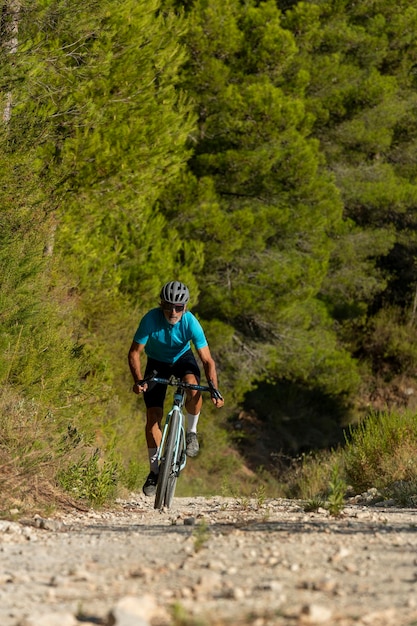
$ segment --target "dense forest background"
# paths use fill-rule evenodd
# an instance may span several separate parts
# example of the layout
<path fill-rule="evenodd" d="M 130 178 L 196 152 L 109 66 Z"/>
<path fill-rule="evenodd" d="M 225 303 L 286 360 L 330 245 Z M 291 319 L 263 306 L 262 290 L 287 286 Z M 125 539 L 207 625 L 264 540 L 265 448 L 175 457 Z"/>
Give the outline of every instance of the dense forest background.
<path fill-rule="evenodd" d="M 208 475 L 239 474 L 243 460 L 259 476 L 265 468 L 278 478 L 283 459 L 343 442 L 343 427 L 364 418 L 369 411 L 414 406 L 417 392 L 417 236 L 417 5 L 409 1 L 289 0 L 3 0 L 1 17 L 0 246 L 1 284 L 0 301 L 1 459 L 4 474 L 21 471 L 21 458 L 40 475 L 54 456 L 63 485 L 76 492 L 78 480 L 97 469 L 112 476 L 121 470 L 125 484 L 133 488 L 147 470 L 143 431 L 143 404 L 132 394 L 126 354 L 141 315 L 157 304 L 161 285 L 169 279 L 183 280 L 191 289 L 191 308 L 203 323 L 217 366 L 226 406 L 220 416 L 207 406 L 203 426 L 206 460 L 190 469 L 190 478 L 200 490 Z"/>

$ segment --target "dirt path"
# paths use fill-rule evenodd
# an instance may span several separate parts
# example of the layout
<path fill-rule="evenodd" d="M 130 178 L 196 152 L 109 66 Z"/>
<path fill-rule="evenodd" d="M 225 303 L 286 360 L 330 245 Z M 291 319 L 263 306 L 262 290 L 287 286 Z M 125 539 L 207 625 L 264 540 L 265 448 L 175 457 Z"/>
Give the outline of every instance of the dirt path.
<path fill-rule="evenodd" d="M 417 510 L 349 505 L 340 518 L 330 518 L 325 510 L 306 514 L 299 502 L 285 500 L 251 501 L 226 498 L 175 498 L 172 510 L 160 512 L 153 509 L 153 503 L 141 495 L 135 495 L 110 512 L 73 513 L 54 520 L 33 519 L 18 523 L 0 522 L 0 626 L 98 625 L 135 626 L 178 624 L 190 626 L 229 624 L 235 626 L 246 624 L 257 626 L 307 624 L 397 626 L 417 624 Z M 130 621 L 127 615 L 136 602 L 146 614 Z M 172 606 L 183 620 L 172 618 Z"/>

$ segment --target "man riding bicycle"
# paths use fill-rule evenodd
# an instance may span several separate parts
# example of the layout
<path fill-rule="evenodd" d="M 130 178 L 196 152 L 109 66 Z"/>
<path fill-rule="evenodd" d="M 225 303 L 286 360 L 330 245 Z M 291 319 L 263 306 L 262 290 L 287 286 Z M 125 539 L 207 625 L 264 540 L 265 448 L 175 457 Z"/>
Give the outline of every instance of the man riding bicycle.
<path fill-rule="evenodd" d="M 192 342 L 201 360 L 207 381 L 211 381 L 217 390 L 218 385 L 216 369 L 202 326 L 194 315 L 186 309 L 189 298 L 189 289 L 180 281 L 171 281 L 164 285 L 160 293 L 160 306 L 149 311 L 143 317 L 136 332 L 128 354 L 128 362 L 134 381 L 133 391 L 137 394 L 143 393 L 147 410 L 145 431 L 150 465 L 150 472 L 143 486 L 143 493 L 148 496 L 154 495 L 158 479 L 158 450 L 162 436 L 161 425 L 167 386 L 159 383 L 148 389 L 147 383 L 138 384 L 155 370 L 159 377 L 169 379 L 172 375 L 191 384 L 200 384 L 200 370 L 191 348 Z M 187 412 L 187 456 L 194 457 L 199 453 L 199 444 L 197 436 L 197 427 L 202 405 L 202 397 L 200 392 L 195 390 L 187 390 L 187 399 L 185 404 Z M 142 376 L 140 358 L 143 351 L 148 357 L 144 376 Z M 224 403 L 223 399 L 212 397 L 213 403 L 220 409 Z"/>

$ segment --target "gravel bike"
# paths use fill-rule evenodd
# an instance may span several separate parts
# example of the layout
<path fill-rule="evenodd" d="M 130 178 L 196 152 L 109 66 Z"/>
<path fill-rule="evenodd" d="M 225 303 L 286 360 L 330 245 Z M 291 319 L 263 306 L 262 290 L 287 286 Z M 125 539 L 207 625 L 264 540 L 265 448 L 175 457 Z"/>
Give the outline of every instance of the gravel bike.
<path fill-rule="evenodd" d="M 186 398 L 186 390 L 190 389 L 210 393 L 213 398 L 223 399 L 220 393 L 210 380 L 208 386 L 188 383 L 174 377 L 167 379 L 158 377 L 156 371 L 150 376 L 144 379 L 141 383 L 148 383 L 148 387 L 158 383 L 176 387 L 172 407 L 166 417 L 162 432 L 162 438 L 158 452 L 159 474 L 155 498 L 154 509 L 160 509 L 164 507 L 170 508 L 174 496 L 177 480 L 181 471 L 186 467 L 186 433 L 183 410 Z"/>

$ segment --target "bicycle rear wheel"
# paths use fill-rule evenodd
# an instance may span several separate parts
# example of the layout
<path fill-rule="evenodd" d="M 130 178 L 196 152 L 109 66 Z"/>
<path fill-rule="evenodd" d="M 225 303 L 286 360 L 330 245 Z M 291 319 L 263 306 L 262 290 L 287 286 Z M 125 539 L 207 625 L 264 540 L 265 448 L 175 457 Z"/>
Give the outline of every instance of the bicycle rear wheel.
<path fill-rule="evenodd" d="M 172 501 L 178 475 L 178 469 L 175 464 L 175 454 L 176 440 L 179 429 L 179 422 L 181 418 L 180 411 L 177 409 L 172 412 L 170 417 L 169 428 L 166 439 L 165 447 L 161 461 L 159 471 L 159 475 L 154 506 L 155 509 L 160 509 L 165 505 L 169 507 Z"/>

